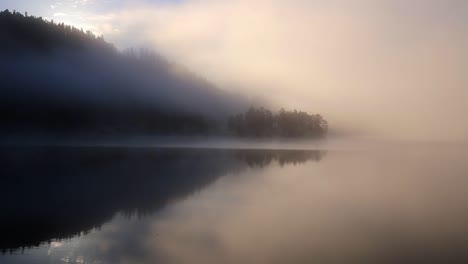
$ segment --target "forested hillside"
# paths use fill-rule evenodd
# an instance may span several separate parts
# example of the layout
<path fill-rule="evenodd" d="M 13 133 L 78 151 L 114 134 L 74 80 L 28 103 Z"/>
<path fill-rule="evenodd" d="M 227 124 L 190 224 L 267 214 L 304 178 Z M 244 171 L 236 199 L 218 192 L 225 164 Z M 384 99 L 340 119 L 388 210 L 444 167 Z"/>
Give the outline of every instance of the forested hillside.
<path fill-rule="evenodd" d="M 1 128 L 10 132 L 38 130 L 48 132 L 101 132 L 105 133 L 134 132 L 183 134 L 210 133 L 216 129 L 215 121 L 225 118 L 230 114 L 243 108 L 244 101 L 221 90 L 201 78 L 149 51 L 129 49 L 125 52 L 120 52 L 101 37 L 64 24 L 57 24 L 34 17 L 6 11 L 0 13 L 0 65 L 1 79 L 0 100 Z"/>
<path fill-rule="evenodd" d="M 62 23 L 58 24 L 25 14 L 6 10 L 0 13 L 0 134 L 53 134 L 57 135 L 70 134 L 126 134 L 131 133 L 185 135 L 230 135 L 250 137 L 301 137 L 322 136 L 327 132 L 325 128 L 320 125 L 325 123 L 302 114 L 289 114 L 285 112 L 268 124 L 258 118 L 258 113 L 266 114 L 267 119 L 272 113 L 249 111 L 244 115 L 232 116 L 237 113 L 243 112 L 251 103 L 240 96 L 235 96 L 218 88 L 207 81 L 191 73 L 182 66 L 171 63 L 155 53 L 144 49 L 119 51 L 102 37 Z"/>

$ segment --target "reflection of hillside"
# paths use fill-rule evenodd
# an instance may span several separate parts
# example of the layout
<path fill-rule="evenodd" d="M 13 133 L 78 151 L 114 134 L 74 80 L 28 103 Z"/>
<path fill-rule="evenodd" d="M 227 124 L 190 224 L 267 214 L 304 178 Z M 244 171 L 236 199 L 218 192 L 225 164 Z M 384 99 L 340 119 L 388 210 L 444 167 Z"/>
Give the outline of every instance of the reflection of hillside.
<path fill-rule="evenodd" d="M 69 238 L 97 227 L 109 220 L 118 212 L 145 214 L 154 212 L 173 200 L 183 198 L 211 183 L 219 177 L 228 173 L 236 173 L 246 167 L 263 167 L 276 160 L 282 165 L 290 163 L 294 164 L 311 160 L 319 161 L 323 154 L 316 151 L 239 150 L 173 149 L 132 148 L 55 148 L 16 148 L 0 149 L 0 156 L 2 180 L 0 230 L 0 250 L 6 251 L 33 246 L 55 239 Z"/>

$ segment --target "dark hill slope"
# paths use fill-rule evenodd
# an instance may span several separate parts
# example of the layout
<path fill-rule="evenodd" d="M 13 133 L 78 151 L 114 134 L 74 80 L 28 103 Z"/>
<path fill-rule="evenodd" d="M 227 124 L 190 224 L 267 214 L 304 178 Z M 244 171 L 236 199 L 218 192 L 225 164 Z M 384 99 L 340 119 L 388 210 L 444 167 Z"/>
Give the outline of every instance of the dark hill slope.
<path fill-rule="evenodd" d="M 101 37 L 63 24 L 55 24 L 41 19 L 3 10 L 0 14 L 0 125 L 1 132 L 11 133 L 40 131 L 46 133 L 115 133 L 128 132 L 186 134 L 204 134 L 216 131 L 219 125 L 216 121 L 225 119 L 228 115 L 245 107 L 244 100 L 218 89 L 208 82 L 148 51 L 130 52 L 121 53 Z"/>

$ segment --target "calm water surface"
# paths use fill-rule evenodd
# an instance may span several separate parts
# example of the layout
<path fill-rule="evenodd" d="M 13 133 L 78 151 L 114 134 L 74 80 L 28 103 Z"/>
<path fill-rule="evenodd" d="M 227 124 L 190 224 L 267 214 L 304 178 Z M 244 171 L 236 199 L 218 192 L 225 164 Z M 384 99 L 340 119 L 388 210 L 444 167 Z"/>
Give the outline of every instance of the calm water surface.
<path fill-rule="evenodd" d="M 95 147 L 17 147 L 1 148 L 0 263 L 301 263 L 468 263 L 468 151 L 460 147 L 436 146 L 418 146 L 409 148 L 314 151 L 308 150 L 247 150 Z"/>

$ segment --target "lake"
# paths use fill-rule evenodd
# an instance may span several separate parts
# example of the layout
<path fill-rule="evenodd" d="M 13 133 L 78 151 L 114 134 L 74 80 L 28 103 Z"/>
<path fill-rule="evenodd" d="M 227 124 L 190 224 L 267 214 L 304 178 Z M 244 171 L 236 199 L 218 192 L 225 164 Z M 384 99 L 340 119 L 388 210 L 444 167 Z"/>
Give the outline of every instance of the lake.
<path fill-rule="evenodd" d="M 275 263 L 468 263 L 468 152 L 466 147 L 440 144 L 417 144 L 405 147 L 391 146 L 385 147 L 305 150 L 144 147 L 63 147 L 1 147 L 0 154 L 2 180 L 0 198 L 0 263 Z"/>

